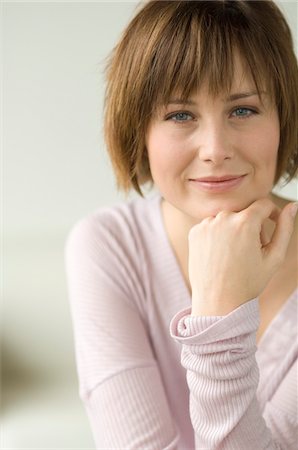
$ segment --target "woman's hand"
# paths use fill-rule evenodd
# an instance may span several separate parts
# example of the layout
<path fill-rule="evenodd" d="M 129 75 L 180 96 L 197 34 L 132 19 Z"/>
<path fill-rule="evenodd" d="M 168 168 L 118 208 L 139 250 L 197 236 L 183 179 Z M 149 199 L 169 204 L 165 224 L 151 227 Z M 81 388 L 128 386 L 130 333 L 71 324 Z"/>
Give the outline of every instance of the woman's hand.
<path fill-rule="evenodd" d="M 239 212 L 232 212 L 222 211 L 215 217 L 208 217 L 191 229 L 189 235 L 189 276 L 192 289 L 192 315 L 225 315 L 244 303 L 259 295 L 264 289 L 273 275 L 281 265 L 284 260 L 292 232 L 294 223 L 293 204 L 291 203 L 285 206 L 282 211 L 278 208 L 268 199 L 264 198 L 253 203 L 247 208 Z M 264 222 L 268 218 L 276 222 L 276 226 L 270 242 L 264 238 Z"/>

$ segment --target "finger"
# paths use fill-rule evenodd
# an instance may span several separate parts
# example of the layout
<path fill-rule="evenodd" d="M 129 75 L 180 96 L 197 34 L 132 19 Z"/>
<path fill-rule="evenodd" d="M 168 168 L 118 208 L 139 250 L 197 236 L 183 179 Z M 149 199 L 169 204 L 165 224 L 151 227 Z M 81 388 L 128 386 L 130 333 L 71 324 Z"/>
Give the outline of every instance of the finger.
<path fill-rule="evenodd" d="M 262 248 L 263 247 L 264 247 L 270 242 L 270 238 L 269 234 L 266 230 L 265 223 L 263 223 L 261 227 L 260 238 Z"/>
<path fill-rule="evenodd" d="M 254 217 L 258 217 L 263 219 L 268 218 L 270 218 L 274 220 L 277 220 L 281 211 L 281 209 L 276 205 L 271 200 L 267 198 L 263 198 L 255 201 L 249 206 L 247 207 L 245 211 L 249 214 L 250 214 Z"/>
<path fill-rule="evenodd" d="M 278 220 L 281 210 L 280 208 L 275 205 L 272 201 L 267 198 L 263 198 L 255 201 L 249 206 L 244 210 L 243 210 L 238 214 L 245 215 L 249 221 L 258 221 L 261 225 L 264 220 L 269 218 L 276 222 Z"/>
<path fill-rule="evenodd" d="M 274 258 L 278 261 L 283 260 L 286 254 L 292 233 L 293 233 L 295 217 L 292 212 L 293 210 L 293 203 L 288 203 L 283 209 L 279 215 L 273 235 L 271 241 L 265 248 L 267 254 L 270 258 Z"/>

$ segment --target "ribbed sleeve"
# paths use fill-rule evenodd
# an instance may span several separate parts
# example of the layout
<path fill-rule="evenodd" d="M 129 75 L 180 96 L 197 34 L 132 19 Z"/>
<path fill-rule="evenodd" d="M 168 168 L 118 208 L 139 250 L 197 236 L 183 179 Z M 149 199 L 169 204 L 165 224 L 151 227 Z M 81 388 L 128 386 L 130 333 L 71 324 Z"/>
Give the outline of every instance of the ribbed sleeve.
<path fill-rule="evenodd" d="M 134 368 L 120 373 L 96 387 L 85 404 L 92 428 L 97 449 L 133 449 L 172 450 L 177 448 L 178 436 L 173 424 L 157 366 L 145 368 Z"/>
<path fill-rule="evenodd" d="M 190 413 L 195 435 L 196 449 L 247 450 L 257 450 L 289 449 L 286 442 L 275 441 L 261 413 L 256 394 L 259 378 L 259 371 L 255 356 L 256 350 L 256 334 L 259 324 L 259 316 L 258 299 L 256 298 L 239 307 L 226 316 L 200 317 L 190 316 L 190 309 L 182 310 L 171 320 L 170 331 L 172 337 L 182 344 L 181 363 L 187 371 L 187 380 L 190 392 Z M 288 429 L 293 443 L 293 437 L 294 428 Z"/>
<path fill-rule="evenodd" d="M 111 216 L 103 214 L 99 222 L 89 219 L 81 222 L 74 227 L 68 238 L 65 250 L 66 264 L 71 311 L 72 315 L 80 396 L 87 411 L 97 449 L 161 450 L 159 449 L 175 450 L 179 434 L 175 426 L 164 389 L 158 365 L 153 353 L 146 325 L 143 319 L 144 297 L 138 278 L 141 268 L 141 256 L 138 257 L 139 266 L 131 259 L 122 242 L 125 235 L 125 228 L 121 229 L 111 226 Z M 135 242 L 126 240 L 126 245 L 136 246 Z M 143 298 L 143 309 L 140 303 Z"/>

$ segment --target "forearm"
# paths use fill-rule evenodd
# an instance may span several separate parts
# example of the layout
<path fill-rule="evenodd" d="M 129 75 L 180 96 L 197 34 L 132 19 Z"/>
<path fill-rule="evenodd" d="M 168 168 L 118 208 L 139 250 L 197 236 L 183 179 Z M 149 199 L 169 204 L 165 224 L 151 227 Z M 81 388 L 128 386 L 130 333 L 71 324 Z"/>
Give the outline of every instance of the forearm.
<path fill-rule="evenodd" d="M 196 440 L 196 449 L 225 449 L 230 450 L 244 448 L 248 450 L 264 450 L 277 448 L 272 439 L 271 434 L 262 416 L 256 397 L 259 375 L 258 368 L 255 357 L 256 346 L 255 342 L 257 329 L 259 323 L 258 300 L 254 299 L 231 313 L 229 316 L 223 317 L 216 316 L 210 317 L 175 316 L 171 324 L 171 333 L 182 345 L 181 363 L 187 371 L 187 380 L 190 391 L 190 412 Z"/>

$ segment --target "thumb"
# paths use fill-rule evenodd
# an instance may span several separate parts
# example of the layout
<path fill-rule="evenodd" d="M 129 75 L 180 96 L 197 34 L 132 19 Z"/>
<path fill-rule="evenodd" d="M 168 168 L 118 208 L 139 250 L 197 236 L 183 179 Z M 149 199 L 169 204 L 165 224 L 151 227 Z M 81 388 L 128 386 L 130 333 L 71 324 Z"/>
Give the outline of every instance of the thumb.
<path fill-rule="evenodd" d="M 287 250 L 294 228 L 295 219 L 298 208 L 298 203 L 288 203 L 283 209 L 276 220 L 276 227 L 274 232 L 270 243 L 265 247 L 267 256 L 272 260 L 273 265 L 279 264 L 280 262 L 284 260 Z"/>

